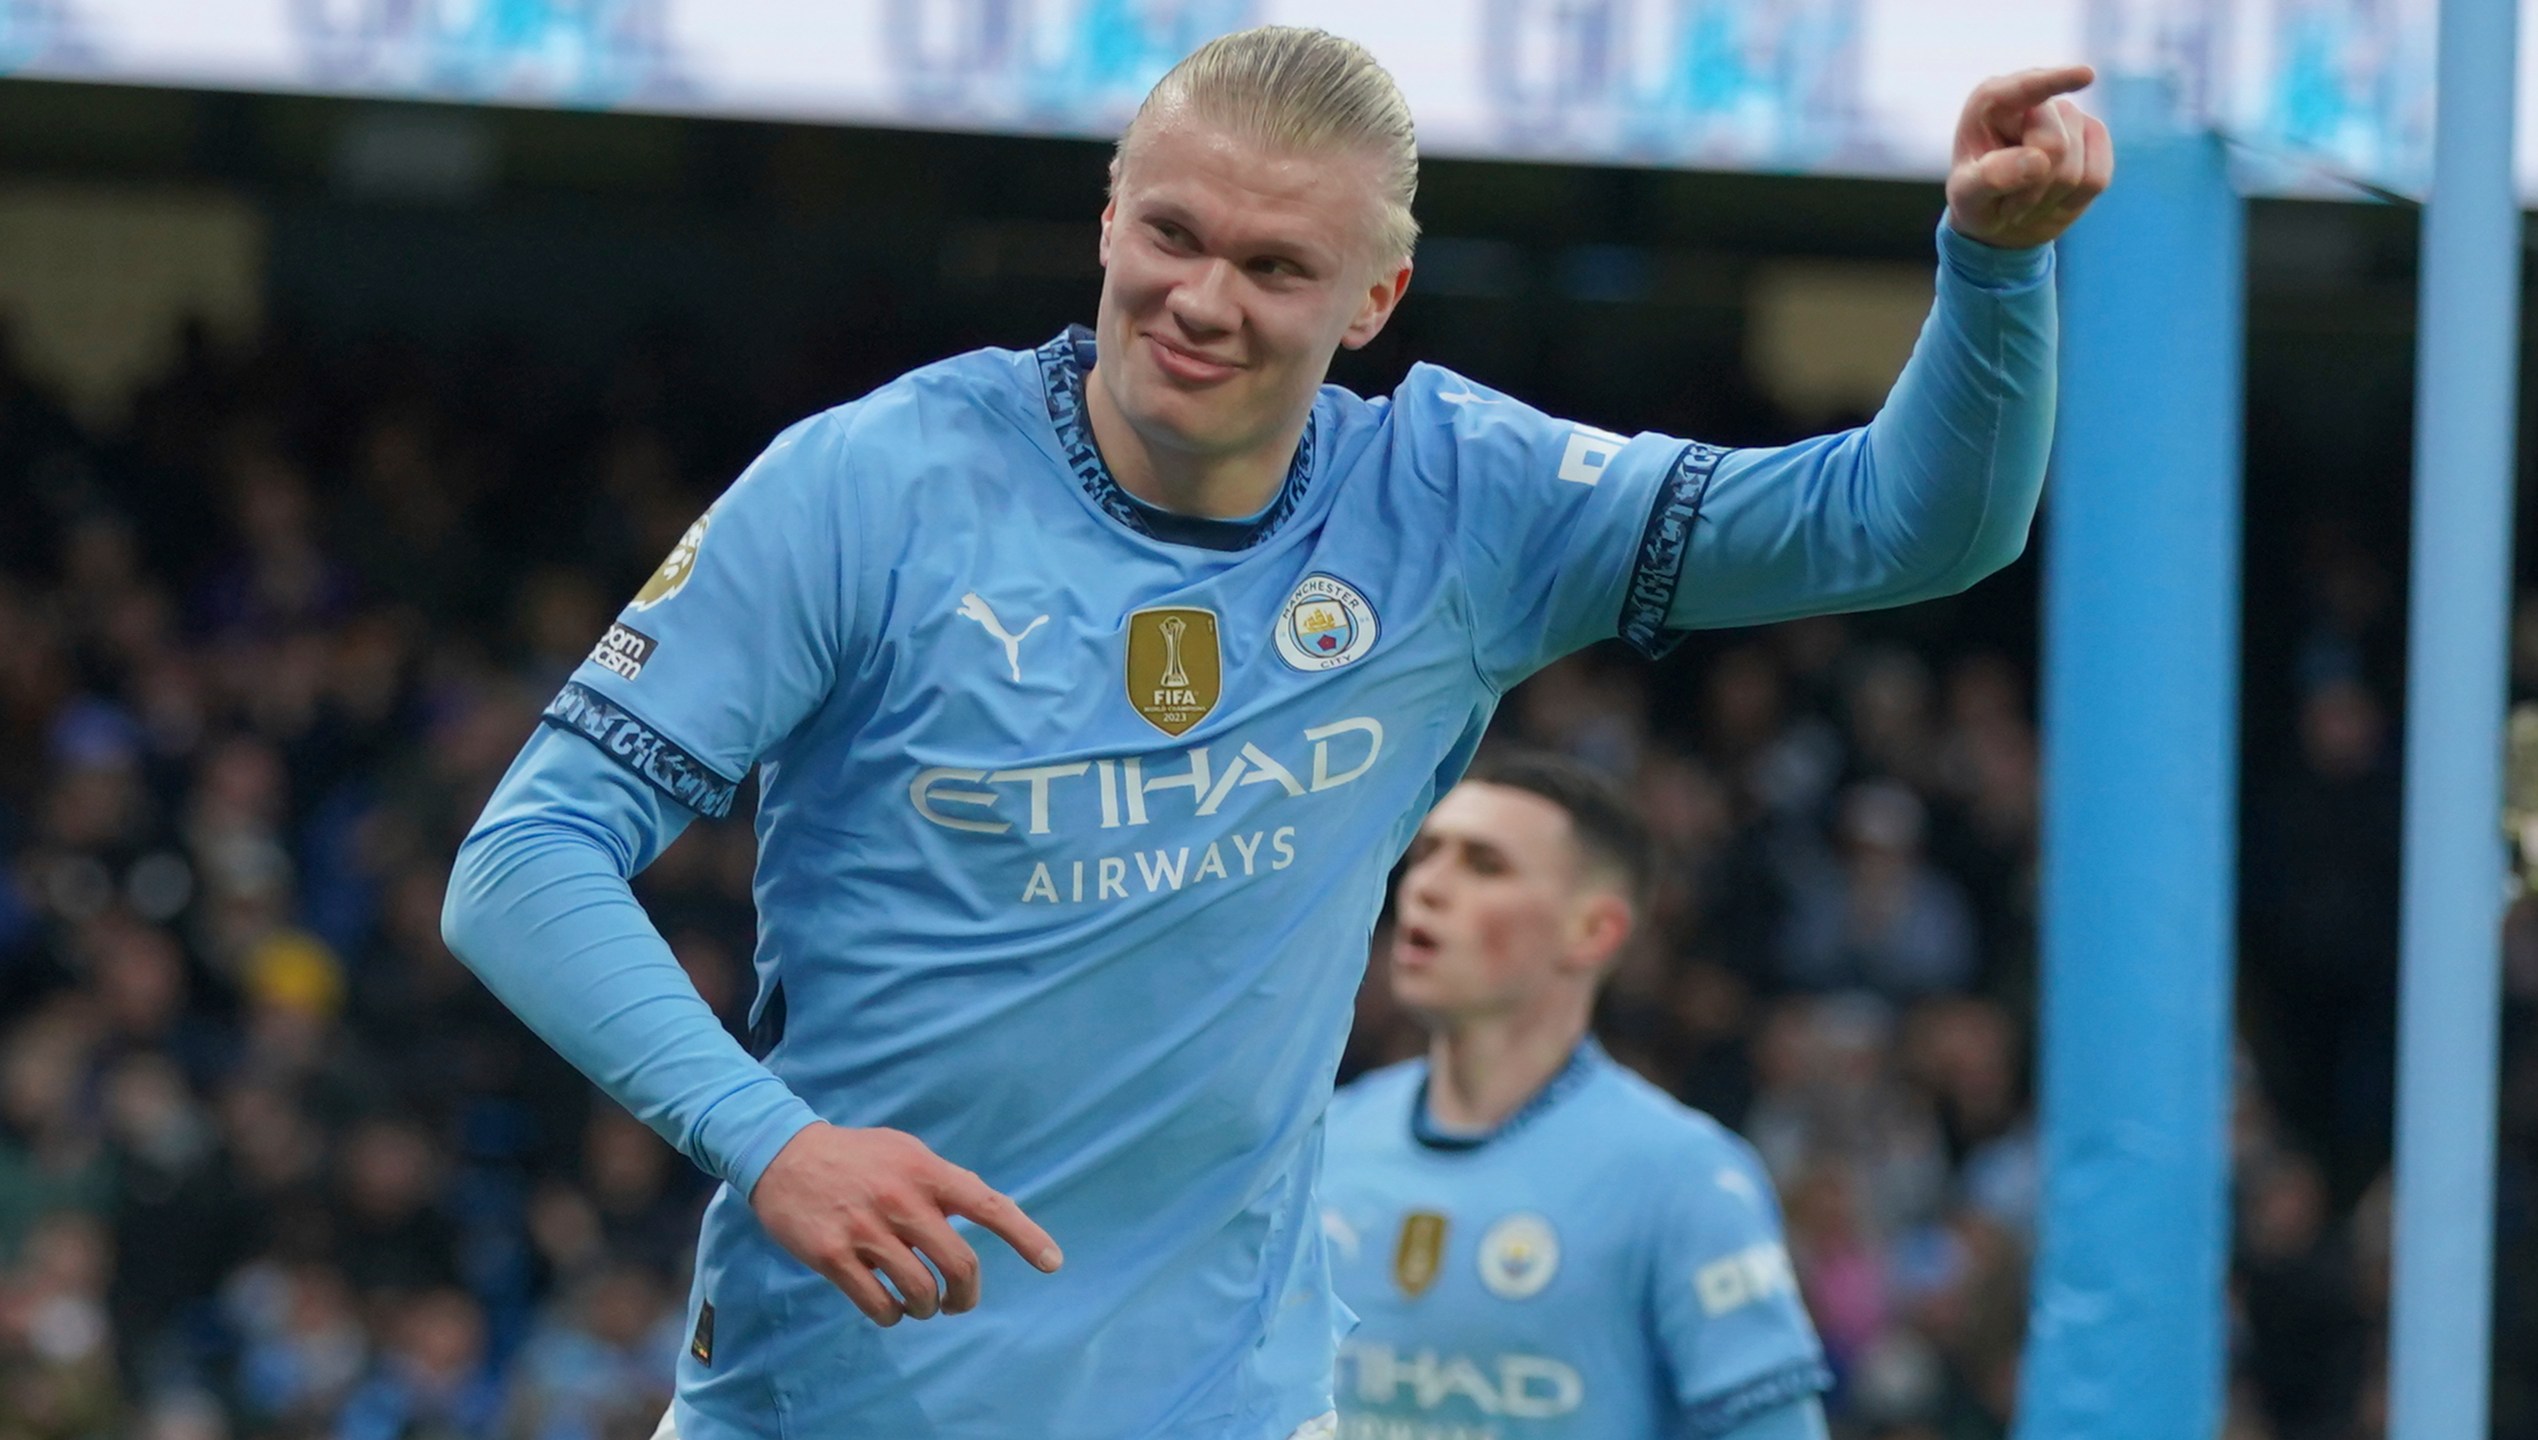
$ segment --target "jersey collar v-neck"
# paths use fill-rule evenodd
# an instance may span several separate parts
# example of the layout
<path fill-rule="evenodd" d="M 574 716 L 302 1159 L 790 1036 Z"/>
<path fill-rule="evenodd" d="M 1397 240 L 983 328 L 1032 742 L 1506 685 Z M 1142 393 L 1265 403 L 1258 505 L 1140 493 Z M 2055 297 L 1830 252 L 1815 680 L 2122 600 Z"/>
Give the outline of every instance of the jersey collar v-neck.
<path fill-rule="evenodd" d="M 1225 551 L 1246 550 L 1269 538 L 1300 506 L 1312 481 L 1318 419 L 1310 415 L 1279 494 L 1258 514 L 1244 519 L 1219 519 L 1183 515 L 1153 506 L 1128 493 L 1113 477 L 1094 440 L 1085 402 L 1085 379 L 1095 361 L 1095 336 L 1089 328 L 1074 324 L 1035 351 L 1044 387 L 1050 421 L 1079 486 L 1095 506 L 1134 533 L 1168 543 Z"/>
<path fill-rule="evenodd" d="M 1513 1133 L 1537 1119 L 1590 1080 L 1605 1059 L 1605 1052 L 1592 1036 L 1582 1039 L 1562 1067 L 1504 1121 L 1489 1130 L 1471 1133 L 1450 1131 L 1438 1127 L 1430 1116 L 1428 1101 L 1431 1075 L 1423 1071 L 1413 1094 L 1409 1120 L 1413 1140 L 1425 1150 L 1459 1152 L 1476 1150 Z"/>

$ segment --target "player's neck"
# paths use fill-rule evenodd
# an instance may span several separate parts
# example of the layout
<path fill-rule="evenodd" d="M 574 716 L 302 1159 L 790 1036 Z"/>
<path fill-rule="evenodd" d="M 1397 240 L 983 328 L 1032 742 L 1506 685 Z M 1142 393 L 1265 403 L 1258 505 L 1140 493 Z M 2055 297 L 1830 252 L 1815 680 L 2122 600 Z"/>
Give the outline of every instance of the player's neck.
<path fill-rule="evenodd" d="M 1429 1043 L 1428 1120 L 1442 1130 L 1459 1133 L 1486 1133 L 1505 1123 L 1562 1070 L 1586 1035 L 1588 1014 L 1586 1006 L 1556 1005 L 1513 1014 L 1438 1022 Z"/>
<path fill-rule="evenodd" d="M 1153 445 L 1127 420 L 1098 380 L 1099 362 L 1085 380 L 1086 410 L 1095 443 L 1114 481 L 1138 501 L 1175 514 L 1207 519 L 1242 519 L 1263 512 L 1276 498 L 1290 471 L 1309 411 L 1301 412 L 1269 442 L 1252 450 L 1222 455 L 1202 455 Z"/>

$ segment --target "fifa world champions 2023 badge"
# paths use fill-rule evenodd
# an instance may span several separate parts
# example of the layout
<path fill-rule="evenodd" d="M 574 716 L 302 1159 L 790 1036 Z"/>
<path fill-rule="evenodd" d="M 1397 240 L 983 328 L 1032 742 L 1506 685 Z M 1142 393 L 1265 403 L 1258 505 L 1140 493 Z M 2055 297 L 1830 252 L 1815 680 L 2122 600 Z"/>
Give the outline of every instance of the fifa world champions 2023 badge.
<path fill-rule="evenodd" d="M 1275 645 L 1282 660 L 1292 668 L 1309 673 L 1329 671 L 1352 663 L 1370 652 L 1378 639 L 1378 621 L 1373 607 L 1355 587 L 1327 573 L 1317 572 L 1306 576 L 1290 594 L 1275 628 Z"/>
<path fill-rule="evenodd" d="M 1446 1215 L 1433 1211 L 1412 1211 L 1405 1215 L 1396 1242 L 1393 1265 L 1393 1277 L 1397 1287 L 1409 1298 L 1416 1299 L 1433 1285 L 1441 1272 L 1449 1223 Z"/>
<path fill-rule="evenodd" d="M 1223 689 L 1218 617 L 1210 610 L 1194 607 L 1156 607 L 1136 611 L 1129 615 L 1125 678 L 1128 698 L 1136 712 L 1166 734 L 1178 737 L 1199 723 L 1217 704 Z"/>

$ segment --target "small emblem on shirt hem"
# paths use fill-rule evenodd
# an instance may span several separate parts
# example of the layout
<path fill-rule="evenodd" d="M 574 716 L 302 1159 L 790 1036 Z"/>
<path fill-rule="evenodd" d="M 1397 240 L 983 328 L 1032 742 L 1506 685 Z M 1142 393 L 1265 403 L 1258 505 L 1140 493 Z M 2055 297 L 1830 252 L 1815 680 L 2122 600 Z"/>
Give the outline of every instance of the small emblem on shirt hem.
<path fill-rule="evenodd" d="M 709 1301 L 701 1304 L 695 1329 L 689 1348 L 690 1353 L 700 1364 L 711 1365 L 714 1336 L 714 1307 Z"/>
<path fill-rule="evenodd" d="M 1410 1298 L 1417 1298 L 1433 1285 L 1440 1274 L 1448 1219 L 1442 1213 L 1414 1210 L 1404 1217 L 1395 1250 L 1393 1276 L 1398 1287 Z"/>
<path fill-rule="evenodd" d="M 1319 572 L 1306 576 L 1290 594 L 1276 627 L 1275 644 L 1282 659 L 1292 668 L 1309 673 L 1326 672 L 1352 663 L 1371 651 L 1377 641 L 1378 627 L 1375 609 L 1357 589 L 1331 575 Z"/>

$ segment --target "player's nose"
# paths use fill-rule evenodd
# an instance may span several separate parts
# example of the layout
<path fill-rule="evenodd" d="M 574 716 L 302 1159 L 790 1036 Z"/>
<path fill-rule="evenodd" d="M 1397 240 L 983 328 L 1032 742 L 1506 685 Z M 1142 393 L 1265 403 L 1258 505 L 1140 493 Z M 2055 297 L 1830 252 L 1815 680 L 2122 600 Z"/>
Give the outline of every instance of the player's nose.
<path fill-rule="evenodd" d="M 1237 313 L 1232 294 L 1234 277 L 1232 264 L 1224 259 L 1211 257 L 1172 290 L 1168 305 L 1175 319 L 1194 334 L 1212 335 L 1225 333 L 1235 328 Z"/>
<path fill-rule="evenodd" d="M 1412 917 L 1413 912 L 1433 912 L 1441 906 L 1445 891 L 1445 869 L 1430 858 L 1412 865 L 1403 875 L 1398 896 L 1406 919 Z"/>

